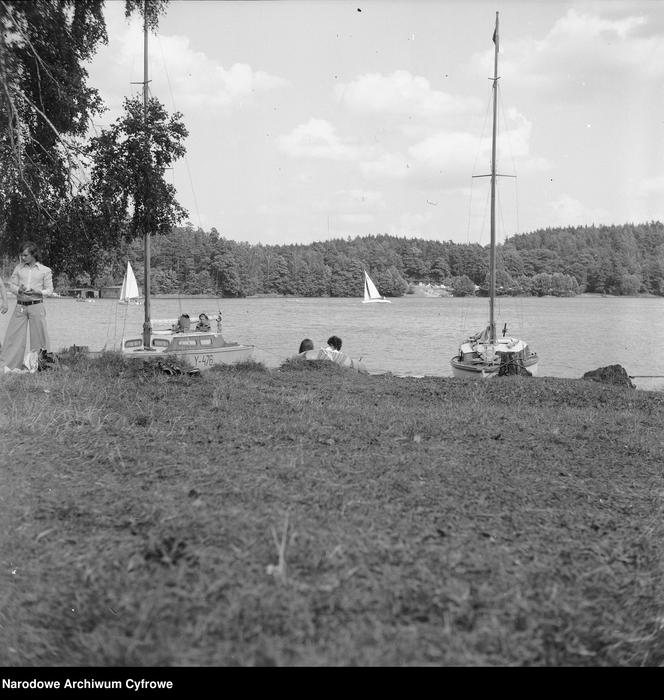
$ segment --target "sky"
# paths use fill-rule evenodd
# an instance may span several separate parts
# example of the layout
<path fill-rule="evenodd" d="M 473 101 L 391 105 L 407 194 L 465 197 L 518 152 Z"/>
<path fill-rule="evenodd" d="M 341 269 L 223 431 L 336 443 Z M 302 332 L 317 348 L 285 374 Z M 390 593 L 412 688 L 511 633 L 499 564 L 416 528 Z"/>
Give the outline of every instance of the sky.
<path fill-rule="evenodd" d="M 498 178 L 497 222 L 499 239 L 548 227 L 635 223 L 664 219 L 664 3 L 659 0 L 597 1 L 506 0 L 502 2 L 435 0 L 171 0 L 156 34 L 149 34 L 149 91 L 171 112 L 179 110 L 188 129 L 187 154 L 167 174 L 194 227 L 215 228 L 226 239 L 266 244 L 290 244 L 380 234 L 485 245 L 489 239 L 489 178 L 473 177 L 490 173 L 491 95 L 494 56 L 493 31 L 499 11 L 498 173 L 511 176 Z M 105 11 L 109 41 L 88 66 L 90 84 L 98 89 L 109 110 L 95 119 L 95 130 L 103 129 L 120 115 L 124 96 L 142 94 L 143 44 L 141 20 L 125 20 L 123 0 L 107 0 Z"/>

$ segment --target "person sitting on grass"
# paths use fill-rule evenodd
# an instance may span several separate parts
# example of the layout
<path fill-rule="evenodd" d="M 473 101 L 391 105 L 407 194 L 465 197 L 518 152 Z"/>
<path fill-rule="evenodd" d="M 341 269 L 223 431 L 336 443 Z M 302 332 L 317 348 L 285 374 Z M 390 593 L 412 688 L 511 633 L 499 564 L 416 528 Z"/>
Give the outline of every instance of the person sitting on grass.
<path fill-rule="evenodd" d="M 327 339 L 327 346 L 321 349 L 319 353 L 320 359 L 329 359 L 342 365 L 343 361 L 342 355 L 345 358 L 345 353 L 341 353 L 342 339 L 334 335 Z"/>
<path fill-rule="evenodd" d="M 367 370 L 361 362 L 353 359 L 345 353 L 341 351 L 342 341 L 340 337 L 334 335 L 327 339 L 327 347 L 320 350 L 318 354 L 318 359 L 328 359 L 343 367 L 349 368 L 362 373 L 367 373 Z"/>
<path fill-rule="evenodd" d="M 199 314 L 199 320 L 195 328 L 196 331 L 203 332 L 209 332 L 211 327 L 208 316 L 204 313 Z"/>
<path fill-rule="evenodd" d="M 319 359 L 318 355 L 318 351 L 314 350 L 314 345 L 312 339 L 306 338 L 301 341 L 298 352 L 292 359 L 296 359 L 314 360 Z"/>
<path fill-rule="evenodd" d="M 313 341 L 308 338 L 306 338 L 301 341 L 299 348 L 298 353 L 300 355 L 314 349 Z"/>

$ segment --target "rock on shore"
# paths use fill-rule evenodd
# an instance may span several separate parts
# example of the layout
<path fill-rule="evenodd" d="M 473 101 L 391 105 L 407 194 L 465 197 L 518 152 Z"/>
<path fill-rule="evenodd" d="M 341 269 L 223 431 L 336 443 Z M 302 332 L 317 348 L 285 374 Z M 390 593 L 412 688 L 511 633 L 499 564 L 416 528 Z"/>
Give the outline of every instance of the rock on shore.
<path fill-rule="evenodd" d="M 625 369 L 620 364 L 615 364 L 589 371 L 583 375 L 583 379 L 613 384 L 634 389 L 636 388 L 630 379 Z"/>

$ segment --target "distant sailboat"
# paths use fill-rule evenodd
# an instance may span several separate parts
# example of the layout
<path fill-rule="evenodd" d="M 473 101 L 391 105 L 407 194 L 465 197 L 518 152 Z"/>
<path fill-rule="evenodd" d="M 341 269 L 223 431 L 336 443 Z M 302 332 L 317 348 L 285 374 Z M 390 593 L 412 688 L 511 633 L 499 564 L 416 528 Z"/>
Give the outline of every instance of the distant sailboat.
<path fill-rule="evenodd" d="M 140 304 L 140 295 L 135 275 L 129 261 L 127 261 L 127 266 L 120 294 L 119 303 L 126 304 Z"/>
<path fill-rule="evenodd" d="M 391 303 L 390 301 L 380 294 L 378 290 L 366 271 L 364 271 L 364 298 L 362 303 L 378 302 L 387 303 Z"/>

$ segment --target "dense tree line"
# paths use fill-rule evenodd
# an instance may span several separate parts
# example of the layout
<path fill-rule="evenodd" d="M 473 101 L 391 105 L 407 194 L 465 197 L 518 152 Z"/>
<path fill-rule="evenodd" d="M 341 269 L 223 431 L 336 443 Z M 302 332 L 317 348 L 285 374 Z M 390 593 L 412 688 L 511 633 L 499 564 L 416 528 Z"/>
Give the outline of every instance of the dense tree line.
<path fill-rule="evenodd" d="M 208 232 L 188 226 L 173 228 L 170 232 L 152 236 L 151 288 L 154 293 L 215 294 L 232 297 L 266 294 L 309 296 L 362 296 L 362 270 L 367 269 L 382 294 L 398 297 L 408 292 L 410 285 L 421 283 L 444 285 L 456 296 L 488 293 L 489 249 L 476 244 L 463 244 L 381 235 L 322 241 L 309 244 L 269 245 L 239 243 L 221 236 L 215 228 Z M 497 290 L 499 294 L 551 295 L 566 296 L 587 292 L 626 295 L 642 293 L 664 295 L 664 225 L 656 221 L 648 224 L 550 229 L 514 236 L 497 248 Z M 120 284 L 127 259 L 131 261 L 140 282 L 144 269 L 143 246 L 137 239 L 122 244 L 115 252 L 106 254 L 97 276 L 84 275 L 74 279 L 61 274 L 58 280 L 60 286 L 94 282 L 96 286 Z"/>
<path fill-rule="evenodd" d="M 178 112 L 170 116 L 157 99 L 125 100 L 124 114 L 109 128 L 90 139 L 88 132 L 90 119 L 105 109 L 95 88 L 87 84 L 86 62 L 107 39 L 102 0 L 1 0 L 0 5 L 0 249 L 6 275 L 21 240 L 28 237 L 41 243 L 45 260 L 55 271 L 59 288 L 90 284 L 98 287 L 121 282 L 127 258 L 133 263 L 140 281 L 143 269 L 143 233 L 152 236 L 150 289 L 155 293 L 190 293 L 238 296 L 265 294 L 312 296 L 362 296 L 362 268 L 367 270 L 384 296 L 401 296 L 416 282 L 444 285 L 455 295 L 487 294 L 490 256 L 485 246 L 380 235 L 333 240 L 302 245 L 249 245 L 189 226 L 179 227 L 188 214 L 176 201 L 174 188 L 164 181 L 164 171 L 183 154 L 187 131 Z M 571 295 L 583 292 L 664 295 L 664 226 L 658 222 L 635 224 L 548 229 L 514 236 L 498 247 L 497 290 L 499 294 Z M 148 29 L 155 30 L 168 0 L 125 0 L 125 15 L 141 14 Z"/>

